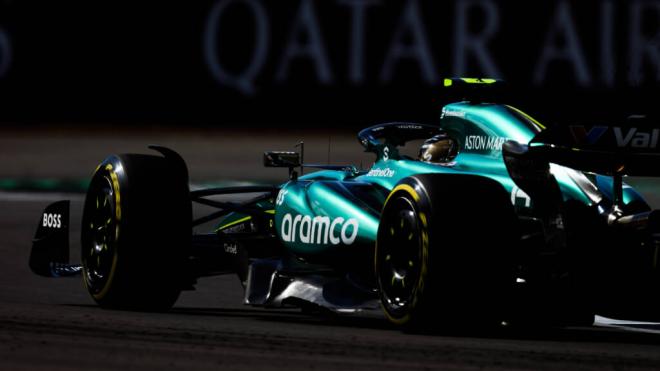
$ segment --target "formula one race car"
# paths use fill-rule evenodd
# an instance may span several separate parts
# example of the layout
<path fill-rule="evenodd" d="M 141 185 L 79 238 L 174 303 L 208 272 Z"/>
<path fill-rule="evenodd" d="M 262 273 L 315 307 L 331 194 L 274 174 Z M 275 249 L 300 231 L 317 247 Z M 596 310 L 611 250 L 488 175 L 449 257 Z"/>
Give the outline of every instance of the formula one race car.
<path fill-rule="evenodd" d="M 167 311 L 183 290 L 193 289 L 198 277 L 236 273 L 245 288 L 244 303 L 252 306 L 317 308 L 341 313 L 381 307 L 390 322 L 404 326 L 446 326 L 483 323 L 543 321 L 553 324 L 592 324 L 595 314 L 634 319 L 659 319 L 660 311 L 656 298 L 660 292 L 659 242 L 660 218 L 635 190 L 621 182 L 624 175 L 658 176 L 660 129 L 637 117 L 622 125 L 570 125 L 548 128 L 514 107 L 474 100 L 445 105 L 438 125 L 395 123 L 374 126 L 361 131 L 357 138 L 366 151 L 374 153 L 375 161 L 368 171 L 348 166 L 306 164 L 297 152 L 265 152 L 264 166 L 288 168 L 289 180 L 278 186 L 254 186 L 189 190 L 187 167 L 180 155 L 164 147 L 151 147 L 163 156 L 130 154 L 109 157 L 98 166 L 87 191 L 82 220 L 81 265 L 68 264 L 68 200 L 52 204 L 43 211 L 29 263 L 35 274 L 52 277 L 82 274 L 88 293 L 103 307 Z M 445 86 L 498 84 L 494 79 L 447 79 Z M 424 140 L 417 158 L 402 155 L 398 148 L 413 140 Z M 218 208 L 217 212 L 192 220 L 192 202 Z M 219 219 L 219 224 L 207 234 L 192 234 L 193 227 Z M 303 176 L 304 168 L 321 169 Z"/>

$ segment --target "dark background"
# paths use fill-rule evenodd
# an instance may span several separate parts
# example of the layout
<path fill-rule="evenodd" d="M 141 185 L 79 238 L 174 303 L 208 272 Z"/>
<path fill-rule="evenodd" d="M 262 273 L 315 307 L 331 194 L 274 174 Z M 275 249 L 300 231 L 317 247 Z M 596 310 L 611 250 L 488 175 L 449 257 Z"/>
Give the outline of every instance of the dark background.
<path fill-rule="evenodd" d="M 81 126 L 107 122 L 132 124 L 150 122 L 197 126 L 247 124 L 255 126 L 308 124 L 361 126 L 378 120 L 435 121 L 441 105 L 455 97 L 439 89 L 445 76 L 497 77 L 507 80 L 512 88 L 506 100 L 545 121 L 562 122 L 580 117 L 619 120 L 629 114 L 657 112 L 660 77 L 660 1 L 549 1 L 327 0 L 211 0 L 167 2 L 147 1 L 27 1 L 0 0 L 0 122 L 21 124 L 46 123 L 74 123 Z M 357 6 L 363 4 L 363 48 L 354 43 L 360 32 L 354 26 Z M 460 48 L 461 35 L 483 39 L 483 48 Z M 362 55 L 362 68 L 350 67 Z"/>

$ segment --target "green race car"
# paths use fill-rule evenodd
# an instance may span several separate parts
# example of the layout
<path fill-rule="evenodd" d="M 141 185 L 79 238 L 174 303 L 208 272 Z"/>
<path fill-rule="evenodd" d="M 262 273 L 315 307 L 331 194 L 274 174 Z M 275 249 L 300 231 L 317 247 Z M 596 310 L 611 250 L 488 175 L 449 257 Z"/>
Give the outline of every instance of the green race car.
<path fill-rule="evenodd" d="M 507 105 L 472 100 L 445 105 L 438 124 L 392 123 L 370 127 L 358 133 L 359 143 L 376 158 L 369 170 L 347 166 L 306 164 L 296 152 L 265 152 L 265 166 L 288 168 L 289 180 L 276 187 L 253 186 L 189 191 L 186 163 L 172 149 L 152 147 L 163 156 L 141 155 L 110 156 L 97 169 L 88 190 L 83 211 L 81 265 L 68 264 L 68 201 L 48 206 L 41 217 L 29 264 L 35 273 L 46 276 L 82 275 L 88 291 L 102 307 L 165 310 L 174 304 L 181 290 L 192 289 L 198 277 L 236 273 L 245 288 L 244 303 L 252 306 L 313 308 L 342 313 L 381 307 L 390 322 L 407 327 L 438 327 L 508 323 L 591 324 L 596 313 L 619 318 L 660 319 L 660 277 L 658 264 L 660 219 L 636 191 L 622 182 L 623 175 L 658 175 L 657 165 L 659 129 L 639 119 L 618 126 L 578 125 L 547 128 L 522 111 Z M 492 86 L 499 81 L 484 79 L 447 79 L 445 86 Z M 218 212 L 196 219 L 192 218 L 192 202 L 217 208 Z M 416 156 L 402 155 L 399 148 L 412 141 L 423 141 Z M 220 220 L 207 234 L 192 234 L 193 227 Z M 321 170 L 301 175 L 306 167 Z"/>

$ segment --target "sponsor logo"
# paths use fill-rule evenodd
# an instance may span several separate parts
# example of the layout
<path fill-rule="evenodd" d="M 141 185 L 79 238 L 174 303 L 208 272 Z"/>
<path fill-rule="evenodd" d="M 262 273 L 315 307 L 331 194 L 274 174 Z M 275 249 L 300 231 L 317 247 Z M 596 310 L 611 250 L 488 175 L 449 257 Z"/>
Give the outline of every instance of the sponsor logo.
<path fill-rule="evenodd" d="M 288 190 L 284 189 L 282 189 L 278 194 L 276 201 L 276 205 L 281 206 L 284 202 L 285 197 L 288 192 Z"/>
<path fill-rule="evenodd" d="M 390 153 L 389 147 L 384 147 L 383 150 L 383 161 L 388 161 L 389 159 L 389 151 Z"/>
<path fill-rule="evenodd" d="M 238 244 L 234 243 L 224 243 L 223 247 L 225 252 L 229 254 L 236 255 L 238 254 Z"/>
<path fill-rule="evenodd" d="M 518 206 L 519 205 L 528 208 L 531 206 L 531 200 L 529 196 L 522 190 L 518 187 L 514 186 L 511 192 L 511 201 L 514 206 Z"/>
<path fill-rule="evenodd" d="M 561 76 L 563 82 L 584 88 L 599 88 L 623 85 L 633 87 L 642 86 L 657 75 L 660 60 L 657 56 L 657 1 L 554 1 L 551 6 L 538 7 L 531 1 L 522 8 L 533 13 L 527 17 L 538 21 L 528 46 L 520 49 L 531 58 L 512 66 L 507 54 L 495 49 L 491 40 L 504 38 L 523 23 L 504 21 L 509 5 L 502 1 L 427 1 L 428 5 L 416 0 L 401 1 L 351 0 L 320 1 L 308 0 L 295 1 L 296 6 L 286 11 L 276 11 L 271 2 L 260 0 L 217 0 L 201 2 L 211 4 L 203 29 L 203 57 L 211 76 L 221 87 L 233 89 L 246 96 L 253 96 L 263 90 L 263 84 L 286 86 L 291 82 L 303 79 L 321 86 L 372 86 L 394 85 L 399 81 L 418 80 L 426 86 L 436 86 L 440 80 L 438 70 L 467 71 L 481 71 L 485 75 L 531 81 L 534 86 L 541 87 L 558 78 L 554 63 L 560 59 L 572 72 Z M 432 4 L 443 4 L 432 8 L 434 14 L 447 14 L 449 33 L 433 26 L 437 22 L 424 11 Z M 405 62 L 414 64 L 417 74 L 402 75 L 400 65 Z M 237 43 L 226 44 L 227 35 L 241 34 L 252 35 Z M 323 35 L 343 34 L 347 37 L 331 40 Z M 296 67 L 302 61 L 311 67 L 303 69 Z M 580 39 L 598 46 L 596 51 Z M 453 45 L 449 52 L 444 51 L 445 45 Z M 492 81 L 472 79 L 468 82 L 487 82 Z M 440 66 L 438 55 L 444 55 Z M 558 44 L 558 39 L 567 41 Z"/>
<path fill-rule="evenodd" d="M 465 141 L 465 150 L 488 150 L 501 151 L 502 145 L 509 139 L 504 137 L 484 136 L 470 135 L 472 136 L 466 136 Z"/>
<path fill-rule="evenodd" d="M 223 229 L 222 230 L 223 233 L 245 233 L 250 232 L 253 230 L 253 226 L 252 222 L 243 222 L 245 223 L 240 223 L 230 227 Z"/>
<path fill-rule="evenodd" d="M 445 117 L 452 117 L 465 118 L 466 114 L 464 111 L 456 111 L 444 109 L 442 110 L 441 119 Z"/>
<path fill-rule="evenodd" d="M 299 242 L 305 244 L 321 244 L 325 245 L 329 244 L 336 245 L 342 244 L 347 245 L 353 244 L 357 237 L 359 229 L 359 222 L 354 218 L 345 219 L 340 217 L 331 220 L 328 216 L 320 216 L 312 217 L 308 215 L 296 215 L 295 217 L 288 213 L 283 218 L 280 232 L 282 240 L 286 242 Z"/>
<path fill-rule="evenodd" d="M 653 148 L 657 148 L 660 137 L 660 129 L 653 129 L 649 131 L 640 130 L 634 127 L 626 129 L 619 127 L 611 127 L 615 140 L 616 146 L 620 148 L 627 148 L 625 147 L 646 149 Z M 570 126 L 569 129 L 576 144 L 587 144 L 592 145 L 598 142 L 608 130 L 608 126 L 593 126 L 588 130 L 583 126 Z"/>
<path fill-rule="evenodd" d="M 44 213 L 43 215 L 43 219 L 42 226 L 45 227 L 58 229 L 62 227 L 61 218 L 61 214 L 56 214 Z"/>
<path fill-rule="evenodd" d="M 367 174 L 367 176 L 376 177 L 385 177 L 390 178 L 394 176 L 395 175 L 395 171 L 389 168 L 379 169 L 381 168 L 374 168 L 376 169 L 371 169 Z"/>
<path fill-rule="evenodd" d="M 569 128 L 574 139 L 576 143 L 580 143 L 593 144 L 598 141 L 607 130 L 607 127 L 603 126 L 593 126 L 588 132 L 584 126 L 570 126 Z"/>
<path fill-rule="evenodd" d="M 424 128 L 420 125 L 410 124 L 401 124 L 396 126 L 399 129 L 405 129 L 418 130 Z"/>
<path fill-rule="evenodd" d="M 616 141 L 618 147 L 647 148 L 657 148 L 659 136 L 660 136 L 660 129 L 654 129 L 650 132 L 646 132 L 640 131 L 636 128 L 631 128 L 624 132 L 623 128 L 615 127 L 613 129 Z"/>

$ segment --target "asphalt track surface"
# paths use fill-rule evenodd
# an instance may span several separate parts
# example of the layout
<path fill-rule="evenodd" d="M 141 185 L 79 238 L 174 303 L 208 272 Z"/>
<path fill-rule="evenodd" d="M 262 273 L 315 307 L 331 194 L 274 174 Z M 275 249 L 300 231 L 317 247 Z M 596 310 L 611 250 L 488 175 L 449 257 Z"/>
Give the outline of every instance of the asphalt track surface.
<path fill-rule="evenodd" d="M 173 310 L 167 313 L 146 313 L 105 310 L 96 306 L 83 287 L 81 278 L 50 279 L 33 276 L 27 265 L 31 241 L 42 210 L 48 203 L 63 198 L 72 199 L 72 259 L 77 261 L 81 195 L 71 195 L 0 192 L 0 370 L 21 370 L 186 369 L 306 369 L 339 370 L 362 369 L 420 369 L 471 370 L 475 369 L 660 370 L 660 326 L 656 324 L 615 323 L 601 318 L 598 327 L 519 331 L 510 330 L 458 332 L 420 335 L 403 333 L 390 325 L 378 311 L 349 316 L 333 316 L 303 313 L 299 310 L 269 310 L 242 306 L 242 287 L 234 276 L 215 277 L 200 280 L 196 291 L 184 292 Z"/>

